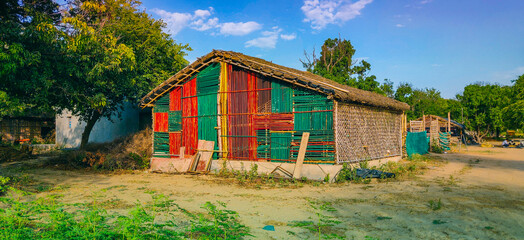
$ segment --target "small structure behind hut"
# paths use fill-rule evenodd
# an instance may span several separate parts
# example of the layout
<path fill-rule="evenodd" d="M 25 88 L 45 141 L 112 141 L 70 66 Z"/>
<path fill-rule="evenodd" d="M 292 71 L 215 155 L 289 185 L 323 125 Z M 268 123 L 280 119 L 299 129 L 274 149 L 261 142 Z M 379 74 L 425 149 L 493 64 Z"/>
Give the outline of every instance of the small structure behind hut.
<path fill-rule="evenodd" d="M 209 168 L 218 170 L 226 160 L 228 167 L 249 169 L 252 164 L 257 164 L 259 172 L 273 173 L 277 172 L 292 173 L 295 169 L 295 162 L 301 161 L 299 152 L 302 138 L 309 133 L 308 143 L 305 147 L 304 165 L 301 169 L 304 176 L 314 179 L 322 179 L 327 175 L 333 178 L 342 167 L 342 163 L 357 163 L 363 161 L 399 160 L 402 154 L 403 111 L 408 110 L 408 105 L 378 94 L 342 85 L 314 74 L 282 66 L 257 58 L 235 52 L 214 50 L 188 66 L 147 94 L 141 101 L 141 107 L 153 107 L 153 148 L 152 169 L 157 171 L 182 172 L 195 168 L 194 161 L 206 142 L 199 143 L 199 139 L 214 143 L 212 158 L 221 161 L 212 161 Z"/>
<path fill-rule="evenodd" d="M 407 129 L 410 132 L 417 132 L 426 131 L 430 140 L 430 144 L 433 145 L 433 140 L 441 138 L 442 133 L 449 133 L 450 136 L 449 141 L 453 144 L 460 144 L 464 139 L 465 130 L 465 126 L 449 118 L 446 118 L 435 115 L 424 115 L 421 117 L 416 119 L 409 122 Z"/>
<path fill-rule="evenodd" d="M 45 114 L 41 114 L 39 115 L 32 115 L 12 117 L 6 117 L 0 120 L 0 137 L 2 141 L 12 142 L 27 141 L 41 143 L 55 143 L 55 122 L 53 117 Z"/>

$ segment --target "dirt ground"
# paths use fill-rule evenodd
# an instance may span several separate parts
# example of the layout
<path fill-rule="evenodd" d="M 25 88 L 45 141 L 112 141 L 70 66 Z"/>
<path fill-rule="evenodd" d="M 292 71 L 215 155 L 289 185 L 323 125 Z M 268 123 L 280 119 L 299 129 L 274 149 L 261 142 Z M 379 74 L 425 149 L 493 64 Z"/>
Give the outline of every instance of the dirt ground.
<path fill-rule="evenodd" d="M 315 216 L 313 210 L 308 204 L 308 199 L 330 202 L 337 211 L 330 213 L 342 223 L 329 230 L 350 239 L 524 239 L 524 149 L 470 147 L 461 153 L 437 154 L 446 164 L 430 169 L 424 174 L 407 180 L 361 184 L 307 184 L 302 187 L 248 188 L 224 181 L 213 176 L 175 175 L 140 172 L 121 174 L 105 174 L 45 169 L 26 170 L 27 174 L 40 181 L 62 187 L 63 202 L 69 203 L 97 201 L 111 203 L 113 211 L 122 211 L 133 206 L 138 201 L 144 203 L 152 200 L 152 193 L 164 194 L 181 206 L 191 211 L 201 212 L 200 206 L 208 201 L 212 202 L 221 201 L 227 203 L 227 208 L 238 212 L 242 223 L 250 227 L 256 239 L 301 239 L 315 236 L 299 228 L 288 226 L 289 222 L 309 220 Z M 432 208 L 430 202 L 436 203 L 441 200 L 441 209 Z M 274 225 L 275 231 L 262 230 L 265 225 Z M 37 197 L 51 193 L 45 192 L 32 196 Z M 295 232 L 298 236 L 290 235 L 288 231 Z"/>

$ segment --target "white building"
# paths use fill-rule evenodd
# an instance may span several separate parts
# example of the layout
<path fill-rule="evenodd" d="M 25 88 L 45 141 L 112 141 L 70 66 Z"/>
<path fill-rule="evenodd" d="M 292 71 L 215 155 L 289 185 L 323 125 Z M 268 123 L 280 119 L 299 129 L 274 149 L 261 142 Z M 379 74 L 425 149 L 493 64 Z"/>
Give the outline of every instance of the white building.
<path fill-rule="evenodd" d="M 107 118 L 100 118 L 95 124 L 91 132 L 89 139 L 89 143 L 99 143 L 110 142 L 120 137 L 123 137 L 139 130 L 139 116 L 140 110 L 136 107 L 128 104 L 121 113 L 121 119 L 115 114 L 112 118 L 112 122 Z M 86 125 L 86 122 L 80 121 L 78 116 L 71 115 L 71 111 L 66 110 L 61 113 L 56 115 L 56 144 L 68 148 L 76 148 L 80 146 L 83 131 Z"/>

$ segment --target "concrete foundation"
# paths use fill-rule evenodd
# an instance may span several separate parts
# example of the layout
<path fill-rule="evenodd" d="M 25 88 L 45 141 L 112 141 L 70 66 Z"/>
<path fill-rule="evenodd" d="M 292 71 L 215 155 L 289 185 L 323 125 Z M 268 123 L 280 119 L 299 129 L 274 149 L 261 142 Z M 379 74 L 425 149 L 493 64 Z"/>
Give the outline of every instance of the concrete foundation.
<path fill-rule="evenodd" d="M 234 170 L 242 170 L 249 171 L 255 163 L 257 165 L 259 174 L 270 174 L 272 171 L 275 176 L 288 177 L 280 170 L 273 171 L 278 167 L 282 168 L 292 174 L 295 167 L 295 163 L 264 162 L 257 161 L 226 161 L 227 168 Z M 178 158 L 152 158 L 151 163 L 151 171 L 169 173 L 181 173 L 186 172 L 189 168 L 192 157 L 182 159 Z M 304 164 L 302 168 L 302 175 L 308 179 L 313 180 L 324 180 L 328 175 L 331 182 L 334 180 L 343 166 L 342 164 L 331 165 L 327 164 Z M 390 161 L 398 161 L 402 158 L 399 156 L 394 156 L 368 161 L 368 167 L 379 166 Z M 225 160 L 212 160 L 211 165 L 211 170 L 212 172 L 220 170 L 223 166 Z M 359 163 L 355 163 L 350 166 L 358 167 Z"/>

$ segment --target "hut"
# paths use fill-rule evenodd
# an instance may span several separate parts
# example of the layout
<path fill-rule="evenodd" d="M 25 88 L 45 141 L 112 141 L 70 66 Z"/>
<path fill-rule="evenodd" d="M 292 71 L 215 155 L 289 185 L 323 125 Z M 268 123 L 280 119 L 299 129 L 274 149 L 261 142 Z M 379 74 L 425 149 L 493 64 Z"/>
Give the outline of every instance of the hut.
<path fill-rule="evenodd" d="M 282 66 L 261 59 L 230 51 L 214 50 L 183 69 L 158 86 L 141 99 L 141 108 L 153 107 L 153 155 L 151 164 L 153 170 L 172 172 L 184 172 L 191 168 L 193 156 L 199 151 L 199 140 L 214 142 L 211 162 L 208 169 L 218 169 L 224 166 L 241 169 L 257 163 L 259 172 L 274 173 L 280 171 L 289 176 L 295 169 L 303 134 L 307 132 L 309 136 L 301 169 L 303 175 L 311 179 L 322 179 L 328 174 L 333 178 L 342 167 L 342 163 L 357 163 L 363 161 L 375 162 L 400 159 L 402 155 L 403 112 L 409 109 L 408 105 L 378 94 L 343 85 L 311 73 Z"/>

